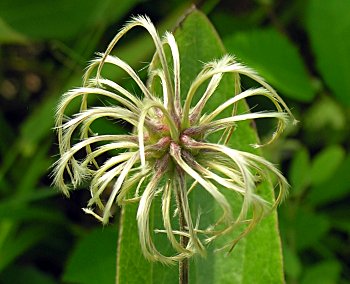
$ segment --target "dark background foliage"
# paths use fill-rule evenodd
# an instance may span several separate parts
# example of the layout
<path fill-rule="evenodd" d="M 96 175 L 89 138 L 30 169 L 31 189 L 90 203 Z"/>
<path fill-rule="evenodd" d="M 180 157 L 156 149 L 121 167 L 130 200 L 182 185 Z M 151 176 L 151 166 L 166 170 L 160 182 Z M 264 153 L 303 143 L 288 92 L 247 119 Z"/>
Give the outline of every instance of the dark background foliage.
<path fill-rule="evenodd" d="M 0 184 L 0 283 L 113 283 L 113 265 L 116 242 L 116 229 L 113 225 L 102 230 L 97 222 L 80 210 L 88 198 L 88 191 L 74 192 L 69 201 L 51 186 L 50 167 L 57 157 L 57 144 L 52 130 L 55 106 L 62 93 L 80 84 L 83 70 L 96 51 L 103 51 L 110 40 L 130 15 L 145 14 L 150 16 L 161 32 L 174 26 L 193 2 L 185 1 L 166 1 L 112 0 L 90 1 L 6 0 L 0 2 Z M 274 86 L 291 107 L 300 124 L 296 127 L 291 127 L 280 141 L 265 150 L 266 156 L 280 165 L 292 186 L 289 197 L 279 210 L 281 234 L 284 249 L 285 269 L 287 283 L 350 283 L 350 206 L 350 157 L 349 153 L 350 57 L 350 2 L 346 0 L 301 0 L 287 1 L 277 0 L 221 1 L 209 0 L 196 3 L 215 25 L 229 53 L 235 54 L 241 61 L 254 68 Z M 119 52 L 134 66 L 142 67 L 152 53 L 151 45 L 144 35 L 134 32 Z M 249 101 L 252 108 L 259 102 Z M 264 124 L 260 134 L 264 136 Z"/>

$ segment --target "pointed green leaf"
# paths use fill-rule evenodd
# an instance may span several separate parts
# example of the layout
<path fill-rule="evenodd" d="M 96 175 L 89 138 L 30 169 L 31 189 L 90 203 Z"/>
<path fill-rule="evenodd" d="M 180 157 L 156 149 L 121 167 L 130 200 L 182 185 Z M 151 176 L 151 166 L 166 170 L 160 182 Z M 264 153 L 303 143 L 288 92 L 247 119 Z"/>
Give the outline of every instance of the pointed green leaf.
<path fill-rule="evenodd" d="M 0 43 L 24 43 L 26 42 L 26 38 L 22 35 L 19 33 L 15 31 L 0 17 Z"/>
<path fill-rule="evenodd" d="M 277 220 L 275 212 L 267 218 L 246 238 L 239 243 L 230 255 L 223 253 L 216 253 L 214 245 L 210 247 L 207 258 L 195 257 L 190 264 L 190 283 L 238 283 L 242 284 L 259 283 L 284 283 L 280 241 L 277 226 Z M 195 10 L 188 14 L 184 21 L 179 24 L 175 31 L 175 36 L 180 49 L 182 93 L 186 92 L 195 77 L 201 69 L 204 62 L 220 57 L 226 52 L 214 28 L 203 14 Z M 168 283 L 178 283 L 178 274 L 176 265 L 169 267 L 147 261 L 143 258 L 138 240 L 138 232 L 136 222 L 137 205 L 127 206 L 123 210 L 119 243 L 119 259 L 117 271 L 119 283 Z M 237 148 L 255 152 L 249 145 L 257 142 L 256 132 L 249 123 L 243 123 L 235 133 L 235 142 L 230 145 Z M 210 111 L 225 100 L 233 96 L 233 77 L 225 76 L 211 105 L 205 111 Z M 264 183 L 258 188 L 268 200 L 272 201 L 273 195 L 270 183 Z M 206 197 L 202 191 L 195 190 L 191 198 L 192 205 Z M 153 207 L 152 223 L 161 222 L 158 211 L 161 204 L 156 203 Z M 211 210 L 215 215 L 218 208 L 208 199 L 207 204 L 208 208 L 201 208 Z M 249 110 L 245 104 L 241 104 L 239 107 L 242 112 Z M 237 207 L 234 200 L 231 200 L 232 206 Z M 215 244 L 219 247 L 223 245 L 223 242 Z"/>
<path fill-rule="evenodd" d="M 115 253 L 117 245 L 117 229 L 113 226 L 105 228 L 100 228 L 96 229 L 80 240 L 74 250 L 68 261 L 66 269 L 63 276 L 63 280 L 68 283 L 93 284 L 97 284 L 102 283 L 107 284 L 111 284 L 115 283 L 116 257 Z"/>
<path fill-rule="evenodd" d="M 3 241 L 1 248 L 0 246 L 1 251 L 0 266 L 0 272 L 14 261 L 18 257 L 31 248 L 36 245 L 42 240 L 49 234 L 51 229 L 45 228 L 39 224 L 37 225 L 32 225 L 20 231 L 22 232 L 16 236 L 14 236 Z M 0 230 L 0 239 L 4 238 L 1 235 L 2 232 Z M 8 222 L 7 224 L 12 224 Z"/>
<path fill-rule="evenodd" d="M 291 184 L 292 188 L 291 190 L 291 194 L 296 195 L 301 195 L 310 183 L 310 167 L 311 169 L 309 153 L 306 148 L 302 148 L 295 154 L 292 160 L 289 173 L 289 180 Z"/>
<path fill-rule="evenodd" d="M 258 30 L 250 32 L 238 33 L 224 39 L 225 45 L 229 52 L 234 54 L 248 65 L 258 71 L 260 75 L 264 77 L 271 84 L 285 95 L 293 99 L 301 101 L 311 101 L 316 93 L 313 87 L 305 66 L 298 50 L 289 39 L 276 31 L 277 30 L 270 29 Z"/>
<path fill-rule="evenodd" d="M 57 283 L 53 278 L 52 276 L 45 273 L 41 271 L 36 268 L 29 266 L 21 266 L 13 265 L 4 271 L 1 275 L 1 283 L 5 283 L 28 284 L 57 284 Z"/>
<path fill-rule="evenodd" d="M 343 148 L 337 145 L 333 145 L 335 146 L 330 146 L 321 151 L 315 158 L 312 164 L 310 173 L 311 175 L 311 180 L 312 184 L 318 185 L 323 183 L 333 175 L 343 160 L 345 156 L 345 152 Z"/>
<path fill-rule="evenodd" d="M 328 216 L 317 213 L 300 208 L 299 208 L 295 214 L 295 218 L 290 225 L 291 230 L 295 230 L 295 246 L 297 250 L 301 251 L 310 247 L 315 246 L 320 239 L 325 236 L 330 229 L 331 225 Z"/>
<path fill-rule="evenodd" d="M 318 69 L 325 81 L 327 85 L 333 92 L 336 97 L 342 102 L 350 106 L 350 64 L 350 16 L 349 18 L 350 2 L 347 0 L 334 0 L 330 1 L 324 0 L 311 0 L 309 6 L 307 18 L 307 27 L 312 46 L 315 56 Z"/>
<path fill-rule="evenodd" d="M 0 15 L 9 27 L 15 31 L 30 38 L 39 40 L 44 39 L 71 39 L 84 29 L 96 23 L 100 24 L 104 21 L 112 21 L 124 15 L 138 0 L 118 1 L 112 1 L 108 0 L 98 1 L 86 1 L 82 0 L 72 1 L 68 0 L 54 1 L 43 0 L 31 1 L 19 0 L 7 1 L 5 0 L 0 2 Z M 118 9 L 112 9 L 110 8 L 118 5 Z M 113 17 L 111 11 L 111 10 L 113 10 Z"/>
<path fill-rule="evenodd" d="M 348 155 L 339 166 L 332 176 L 324 182 L 316 185 L 312 187 L 308 196 L 308 202 L 315 206 L 320 206 L 340 200 L 349 195 L 350 191 L 349 185 L 350 183 L 350 177 L 349 173 L 350 165 L 350 156 Z"/>
<path fill-rule="evenodd" d="M 330 132 L 339 131 L 344 131 L 346 127 L 346 112 L 343 110 L 342 105 L 332 98 L 324 96 L 318 100 L 313 103 L 306 113 L 304 117 L 303 124 L 307 132 L 316 133 L 314 132 L 320 133 L 322 130 L 327 133 L 328 136 Z M 327 138 L 327 142 L 334 142 L 329 136 Z"/>
<path fill-rule="evenodd" d="M 283 250 L 284 259 L 285 263 L 285 267 L 286 275 L 291 277 L 294 278 L 298 278 L 300 275 L 302 270 L 302 266 L 301 261 L 299 258 L 299 257 L 296 252 L 291 250 L 289 247 L 285 246 Z"/>
<path fill-rule="evenodd" d="M 337 260 L 327 260 L 329 261 L 324 261 L 317 264 L 307 269 L 303 278 L 301 282 L 299 283 L 304 284 L 314 283 L 323 284 L 328 284 L 339 283 L 340 278 L 341 274 L 341 263 Z"/>

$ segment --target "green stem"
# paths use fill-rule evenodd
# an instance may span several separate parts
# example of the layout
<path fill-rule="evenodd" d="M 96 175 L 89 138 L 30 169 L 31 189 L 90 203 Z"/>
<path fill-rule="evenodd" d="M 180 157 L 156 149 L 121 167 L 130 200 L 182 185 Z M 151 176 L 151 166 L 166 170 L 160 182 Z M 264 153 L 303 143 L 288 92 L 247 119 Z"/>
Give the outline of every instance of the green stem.
<path fill-rule="evenodd" d="M 181 192 L 185 190 L 186 187 L 185 182 L 185 175 L 183 170 L 179 168 L 177 168 L 175 172 L 177 178 L 176 179 L 176 201 L 178 210 L 179 218 L 179 223 L 180 231 L 185 231 L 187 226 L 186 220 L 184 216 L 183 207 L 181 203 L 182 202 L 181 193 Z M 179 262 L 179 284 L 188 284 L 189 282 L 189 263 L 188 258 L 186 258 L 180 261 Z M 189 240 L 188 237 L 182 236 L 180 236 L 180 243 L 182 247 L 186 248 Z"/>
<path fill-rule="evenodd" d="M 187 258 L 179 262 L 179 284 L 188 284 L 189 282 L 188 283 L 189 269 L 189 265 L 188 260 Z"/>

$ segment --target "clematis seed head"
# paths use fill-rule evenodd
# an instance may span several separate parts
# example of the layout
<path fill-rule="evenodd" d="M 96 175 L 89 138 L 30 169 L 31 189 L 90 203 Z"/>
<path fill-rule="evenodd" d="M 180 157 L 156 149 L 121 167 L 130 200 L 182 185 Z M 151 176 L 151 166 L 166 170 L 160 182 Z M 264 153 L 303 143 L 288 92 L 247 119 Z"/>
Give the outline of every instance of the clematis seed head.
<path fill-rule="evenodd" d="M 186 94 L 181 94 L 180 57 L 179 51 L 174 35 L 168 32 L 161 38 L 148 17 L 140 16 L 131 19 L 112 40 L 104 53 L 98 54 L 86 69 L 83 85 L 64 94 L 57 108 L 56 123 L 60 157 L 53 167 L 54 184 L 68 197 L 71 190 L 88 184 L 91 197 L 84 211 L 94 216 L 104 224 L 109 223 L 115 204 L 126 206 L 130 203 L 138 203 L 137 222 L 141 249 L 147 259 L 169 264 L 197 254 L 205 255 L 207 245 L 222 236 L 230 234 L 240 225 L 244 228 L 227 246 L 229 250 L 257 224 L 267 211 L 276 206 L 285 198 L 289 184 L 275 166 L 260 156 L 230 147 L 228 142 L 234 134 L 233 130 L 242 122 L 263 119 L 274 119 L 278 122 L 273 134 L 266 144 L 270 144 L 278 138 L 289 120 L 295 120 L 290 110 L 275 90 L 262 79 L 256 72 L 240 63 L 233 56 L 227 55 L 205 64 L 192 83 Z M 144 28 L 150 34 L 156 49 L 154 57 L 149 65 L 147 85 L 144 83 L 133 68 L 117 56 L 112 55 L 112 51 L 123 36 L 135 27 Z M 222 213 L 209 225 L 202 221 L 208 212 L 194 211 L 189 200 L 194 191 L 212 198 Z M 216 95 L 224 74 L 231 74 L 236 79 L 229 98 L 210 113 L 205 113 L 206 107 Z M 141 93 L 141 97 L 129 91 L 120 84 L 103 76 L 102 71 L 106 65 L 111 65 L 124 71 L 133 81 Z M 275 110 L 245 113 L 236 113 L 236 105 L 246 98 L 261 96 L 273 103 Z M 121 134 L 114 133 L 97 134 L 93 124 L 98 120 L 110 120 L 129 125 L 134 129 L 129 133 Z M 274 204 L 270 204 L 257 192 L 257 184 L 272 174 L 277 182 L 277 195 Z M 150 219 L 150 212 L 156 198 L 160 198 L 161 205 L 162 227 L 153 228 Z M 163 255 L 154 239 L 154 232 L 166 235 L 173 249 L 173 255 Z M 261 87 L 241 91 L 239 75 L 247 76 L 258 83 Z M 238 195 L 240 205 L 239 213 L 232 208 L 227 193 Z M 79 98 L 80 110 L 72 116 L 67 117 L 67 108 Z M 95 97 L 104 102 L 103 106 L 90 106 L 90 97 Z M 195 102 L 194 95 L 204 88 L 199 100 Z M 156 84 L 162 88 L 161 95 L 154 91 Z M 165 53 L 165 46 L 170 47 L 170 56 Z M 209 137 L 216 133 L 217 141 Z M 172 62 L 170 71 L 168 59 Z"/>

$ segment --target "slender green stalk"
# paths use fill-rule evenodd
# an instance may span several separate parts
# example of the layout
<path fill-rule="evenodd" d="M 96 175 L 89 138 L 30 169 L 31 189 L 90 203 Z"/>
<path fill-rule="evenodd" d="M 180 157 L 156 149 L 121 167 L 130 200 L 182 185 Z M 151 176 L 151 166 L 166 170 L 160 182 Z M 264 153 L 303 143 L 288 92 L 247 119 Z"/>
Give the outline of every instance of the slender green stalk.
<path fill-rule="evenodd" d="M 179 218 L 179 223 L 180 231 L 184 232 L 187 231 L 187 223 L 184 215 L 182 194 L 186 194 L 185 173 L 181 168 L 177 168 L 175 172 L 177 177 L 176 186 L 176 201 L 178 210 Z M 189 284 L 189 262 L 187 257 L 179 261 L 179 284 Z M 189 240 L 188 237 L 181 235 L 180 238 L 180 243 L 183 248 L 186 248 Z"/>
<path fill-rule="evenodd" d="M 188 284 L 189 272 L 189 265 L 188 258 L 185 258 L 179 262 L 179 284 Z M 186 238 L 186 242 L 188 242 L 188 238 Z M 181 244 L 185 244 L 183 243 L 181 242 Z M 185 238 L 184 236 L 183 238 Z"/>

